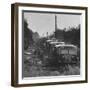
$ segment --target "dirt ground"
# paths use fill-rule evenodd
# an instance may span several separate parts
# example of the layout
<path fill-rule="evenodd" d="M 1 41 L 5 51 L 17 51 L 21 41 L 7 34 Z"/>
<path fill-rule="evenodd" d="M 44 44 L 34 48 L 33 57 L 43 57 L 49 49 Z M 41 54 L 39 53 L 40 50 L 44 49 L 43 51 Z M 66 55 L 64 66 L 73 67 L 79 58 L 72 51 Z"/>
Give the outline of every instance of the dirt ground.
<path fill-rule="evenodd" d="M 24 67 L 23 76 L 26 77 L 32 77 L 47 76 L 55 76 L 70 75 L 79 75 L 80 73 L 80 67 L 75 65 L 68 65 L 64 66 L 60 65 L 57 67 L 49 66 L 45 66 L 45 61 L 41 60 L 43 59 L 38 56 L 40 55 L 35 54 L 35 47 L 30 47 L 32 48 L 28 48 L 24 53 Z M 46 57 L 45 54 L 44 57 Z"/>

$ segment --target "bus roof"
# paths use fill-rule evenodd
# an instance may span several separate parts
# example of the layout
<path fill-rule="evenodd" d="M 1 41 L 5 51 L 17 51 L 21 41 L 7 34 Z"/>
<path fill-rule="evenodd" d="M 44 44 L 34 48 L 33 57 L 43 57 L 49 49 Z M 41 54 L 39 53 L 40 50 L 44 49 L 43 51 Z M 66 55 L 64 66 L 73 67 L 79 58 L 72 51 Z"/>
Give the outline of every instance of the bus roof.
<path fill-rule="evenodd" d="M 76 48 L 78 47 L 72 44 L 59 44 L 54 46 L 57 48 L 60 47 L 72 47 Z"/>
<path fill-rule="evenodd" d="M 57 42 L 54 41 L 49 43 L 52 44 L 66 44 L 63 42 L 59 42 L 55 41 Z"/>
<path fill-rule="evenodd" d="M 47 42 L 50 42 L 54 40 L 52 40 L 47 40 Z"/>

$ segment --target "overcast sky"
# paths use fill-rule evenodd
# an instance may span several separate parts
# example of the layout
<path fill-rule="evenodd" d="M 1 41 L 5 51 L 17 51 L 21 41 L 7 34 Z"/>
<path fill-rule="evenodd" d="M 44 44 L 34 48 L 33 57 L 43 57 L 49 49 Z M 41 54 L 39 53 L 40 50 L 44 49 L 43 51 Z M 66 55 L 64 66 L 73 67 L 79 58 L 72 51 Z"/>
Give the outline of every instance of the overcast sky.
<path fill-rule="evenodd" d="M 24 12 L 24 18 L 27 22 L 28 24 L 28 28 L 32 29 L 32 31 L 37 32 L 38 32 L 41 37 L 43 35 L 46 36 L 47 31 L 49 34 L 54 32 L 55 30 L 55 14 L 43 13 L 38 13 Z M 61 29 L 65 28 L 69 28 L 69 25 L 71 27 L 75 27 L 79 25 L 80 23 L 80 15 L 76 15 L 66 14 L 56 14 L 57 18 L 57 27 Z"/>

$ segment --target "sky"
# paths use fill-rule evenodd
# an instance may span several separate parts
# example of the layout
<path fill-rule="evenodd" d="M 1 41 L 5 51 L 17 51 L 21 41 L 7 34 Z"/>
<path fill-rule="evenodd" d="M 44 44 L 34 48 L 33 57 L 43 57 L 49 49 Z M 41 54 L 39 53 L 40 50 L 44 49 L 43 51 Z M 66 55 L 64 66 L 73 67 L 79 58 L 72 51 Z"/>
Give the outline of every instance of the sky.
<path fill-rule="evenodd" d="M 49 35 L 53 33 L 55 30 L 55 15 L 57 16 L 57 28 L 62 29 L 67 28 L 68 29 L 70 27 L 77 27 L 80 23 L 80 15 L 76 15 L 72 14 L 74 15 L 70 14 L 56 14 L 51 13 L 53 14 L 49 13 L 38 13 L 24 12 L 24 18 L 27 22 L 28 24 L 28 28 L 32 30 L 34 32 L 38 32 L 41 37 L 44 36 L 46 36 L 47 31 Z"/>

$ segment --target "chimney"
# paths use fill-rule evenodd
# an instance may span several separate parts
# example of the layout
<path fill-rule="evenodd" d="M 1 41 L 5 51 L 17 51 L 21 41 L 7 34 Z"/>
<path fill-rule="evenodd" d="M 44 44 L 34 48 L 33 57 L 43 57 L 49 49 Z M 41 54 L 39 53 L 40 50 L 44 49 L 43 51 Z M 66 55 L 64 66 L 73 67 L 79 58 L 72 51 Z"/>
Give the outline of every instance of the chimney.
<path fill-rule="evenodd" d="M 57 29 L 57 16 L 55 14 L 55 32 Z"/>
<path fill-rule="evenodd" d="M 55 39 L 57 37 L 56 33 L 57 27 L 57 16 L 55 14 Z"/>

